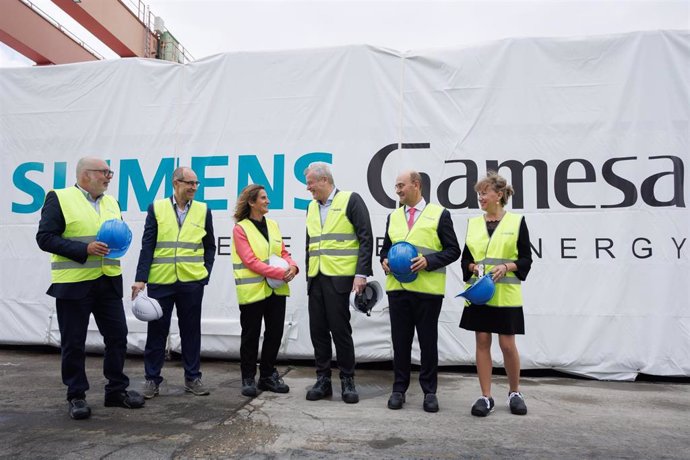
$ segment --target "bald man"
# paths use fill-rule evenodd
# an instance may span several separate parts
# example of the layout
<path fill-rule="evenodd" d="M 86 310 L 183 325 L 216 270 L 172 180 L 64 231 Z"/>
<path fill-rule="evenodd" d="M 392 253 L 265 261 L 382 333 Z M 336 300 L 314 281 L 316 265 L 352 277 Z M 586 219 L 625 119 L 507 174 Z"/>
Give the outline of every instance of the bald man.
<path fill-rule="evenodd" d="M 62 379 L 67 388 L 68 412 L 72 419 L 90 418 L 91 410 L 85 399 L 89 385 L 85 370 L 85 344 L 90 316 L 93 315 L 105 345 L 103 373 L 107 381 L 105 388 L 105 406 L 136 408 L 144 406 L 144 398 L 135 391 L 128 391 L 129 379 L 123 372 L 127 343 L 127 329 L 122 300 L 123 292 L 120 259 L 104 258 L 110 251 L 105 243 L 96 241 L 96 235 L 102 223 L 111 219 L 121 219 L 120 207 L 116 200 L 105 193 L 114 174 L 105 160 L 93 157 L 79 159 L 76 170 L 76 182 L 74 186 L 48 192 L 42 210 L 36 240 L 42 250 L 51 253 L 51 285 L 46 294 L 56 298 L 56 308 L 61 338 Z"/>
<path fill-rule="evenodd" d="M 388 402 L 388 408 L 395 410 L 401 409 L 406 401 L 405 393 L 410 383 L 411 359 L 411 349 L 416 329 L 421 353 L 419 382 L 424 394 L 423 409 L 427 412 L 438 412 L 439 406 L 436 394 L 438 361 L 438 321 L 445 292 L 446 276 L 446 266 L 459 258 L 461 253 L 449 211 L 440 206 L 426 202 L 422 195 L 422 177 L 417 171 L 404 171 L 396 177 L 395 190 L 402 206 L 389 215 L 386 225 L 386 232 L 380 255 L 383 270 L 387 274 L 386 289 L 388 297 L 392 339 L 394 352 L 394 380 L 392 392 Z M 416 279 L 409 282 L 400 282 L 390 272 L 388 254 L 392 244 L 405 241 L 415 246 L 419 255 L 411 260 L 411 270 L 417 274 Z"/>

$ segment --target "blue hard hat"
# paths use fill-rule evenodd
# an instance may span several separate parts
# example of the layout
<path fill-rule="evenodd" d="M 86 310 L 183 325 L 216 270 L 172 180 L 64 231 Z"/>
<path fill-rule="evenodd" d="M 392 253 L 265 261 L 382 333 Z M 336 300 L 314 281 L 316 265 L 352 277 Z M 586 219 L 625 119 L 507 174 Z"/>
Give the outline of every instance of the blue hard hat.
<path fill-rule="evenodd" d="M 393 276 L 401 283 L 408 283 L 414 281 L 417 277 L 417 273 L 411 271 L 412 259 L 418 256 L 417 249 L 411 244 L 405 241 L 400 241 L 391 246 L 387 255 L 389 267 Z"/>
<path fill-rule="evenodd" d="M 466 290 L 455 297 L 463 297 L 471 303 L 475 305 L 484 305 L 492 298 L 495 292 L 495 284 L 491 274 L 487 272 L 487 274 L 478 279 L 475 283 Z"/>
<path fill-rule="evenodd" d="M 105 257 L 108 258 L 119 258 L 125 255 L 132 241 L 132 232 L 126 223 L 120 219 L 111 219 L 104 222 L 101 226 L 96 236 L 96 240 L 107 244 L 110 251 Z"/>

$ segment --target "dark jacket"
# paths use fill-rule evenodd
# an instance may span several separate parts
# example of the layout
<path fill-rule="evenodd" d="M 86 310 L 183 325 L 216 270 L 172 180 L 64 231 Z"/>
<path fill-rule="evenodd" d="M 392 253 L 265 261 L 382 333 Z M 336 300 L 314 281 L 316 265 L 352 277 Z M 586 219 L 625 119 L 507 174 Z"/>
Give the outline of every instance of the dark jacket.
<path fill-rule="evenodd" d="M 66 257 L 78 263 L 84 264 L 88 257 L 87 248 L 88 244 L 83 242 L 69 240 L 62 237 L 66 227 L 64 216 L 57 195 L 53 190 L 47 193 L 41 213 L 41 217 L 36 237 L 39 248 L 46 252 Z M 84 298 L 98 280 L 69 283 L 52 283 L 46 294 L 56 298 L 68 300 L 76 300 Z M 106 277 L 111 280 L 114 292 L 117 296 L 123 297 L 122 275 Z"/>
<path fill-rule="evenodd" d="M 195 286 L 208 284 L 215 258 L 216 248 L 211 211 L 208 207 L 205 222 L 205 228 L 206 234 L 202 240 L 204 251 L 204 265 L 208 272 L 209 276 L 203 280 L 188 282 L 177 282 L 171 285 L 148 284 L 148 294 L 154 298 L 159 298 L 174 294 L 177 290 Z M 157 239 L 158 222 L 155 216 L 153 203 L 148 206 L 144 230 L 142 238 L 142 245 L 138 263 L 135 281 L 147 282 L 152 262 Z M 168 198 L 171 206 L 175 206 L 171 197 Z"/>
<path fill-rule="evenodd" d="M 369 276 L 373 275 L 372 268 L 373 238 L 369 213 L 363 199 L 356 192 L 352 192 L 346 210 L 346 216 L 354 226 L 359 245 L 357 265 L 355 273 L 360 275 Z M 332 279 L 335 289 L 341 293 L 349 293 L 352 289 L 354 276 L 333 276 Z M 308 282 L 307 287 L 308 293 L 311 286 L 311 281 L 308 276 L 309 270 L 309 236 L 307 231 L 306 238 L 305 254 L 306 262 L 306 270 Z M 341 191 L 336 189 L 336 195 Z"/>
<path fill-rule="evenodd" d="M 439 220 L 437 234 L 443 248 L 440 252 L 424 255 L 428 265 L 426 271 L 432 271 L 444 267 L 457 260 L 461 254 L 460 248 L 449 211 L 444 209 Z M 388 231 L 390 220 L 390 214 L 386 222 L 386 232 L 380 254 L 380 262 L 387 258 L 388 252 L 392 244 Z M 392 291 L 387 295 L 398 295 L 406 291 Z M 431 294 L 416 293 L 416 295 L 425 296 L 434 296 Z"/>

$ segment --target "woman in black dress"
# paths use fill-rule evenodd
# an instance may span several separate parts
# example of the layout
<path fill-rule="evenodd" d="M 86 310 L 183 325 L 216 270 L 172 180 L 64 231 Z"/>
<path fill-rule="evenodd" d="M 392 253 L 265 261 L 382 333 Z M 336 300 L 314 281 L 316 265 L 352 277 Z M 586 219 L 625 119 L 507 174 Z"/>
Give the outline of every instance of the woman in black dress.
<path fill-rule="evenodd" d="M 532 263 L 528 229 L 523 216 L 504 210 L 505 205 L 514 191 L 504 178 L 492 171 L 475 185 L 483 215 L 469 219 L 465 245 L 461 260 L 464 280 L 471 286 L 483 273 L 491 273 L 496 286 L 496 292 L 486 305 L 468 304 L 463 311 L 460 328 L 475 331 L 476 343 L 476 366 L 482 395 L 472 407 L 471 413 L 476 416 L 487 416 L 494 408 L 494 401 L 491 395 L 492 361 L 491 352 L 492 334 L 498 334 L 499 344 L 503 354 L 505 368 L 510 388 L 508 401 L 511 412 L 518 415 L 526 414 L 527 410 L 523 397 L 519 390 L 520 360 L 515 341 L 515 334 L 524 334 L 524 319 L 522 305 L 521 282 L 525 280 Z"/>

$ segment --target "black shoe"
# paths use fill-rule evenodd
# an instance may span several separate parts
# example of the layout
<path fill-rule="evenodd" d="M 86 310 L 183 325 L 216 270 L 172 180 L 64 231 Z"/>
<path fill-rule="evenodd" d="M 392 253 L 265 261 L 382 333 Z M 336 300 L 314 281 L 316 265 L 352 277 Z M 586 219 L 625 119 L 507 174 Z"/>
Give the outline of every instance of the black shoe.
<path fill-rule="evenodd" d="M 341 380 L 342 399 L 345 403 L 352 404 L 359 402 L 359 396 L 355 386 L 354 377 L 342 377 Z"/>
<path fill-rule="evenodd" d="M 493 412 L 494 408 L 494 401 L 492 397 L 488 397 L 482 396 L 476 401 L 472 407 L 471 411 L 472 415 L 482 417 L 488 416 L 490 412 Z"/>
<path fill-rule="evenodd" d="M 319 376 L 316 382 L 312 388 L 307 392 L 306 399 L 312 401 L 319 400 L 332 395 L 332 388 L 331 381 L 330 377 L 323 376 Z"/>
<path fill-rule="evenodd" d="M 120 407 L 134 409 L 143 407 L 145 403 L 144 397 L 136 391 L 126 391 L 119 393 L 115 393 L 106 397 L 104 404 L 107 407 Z"/>
<path fill-rule="evenodd" d="M 265 390 L 277 393 L 289 393 L 289 386 L 285 384 L 283 380 L 280 376 L 278 372 L 274 368 L 272 375 L 268 377 L 263 377 L 259 379 L 258 386 L 259 390 Z"/>
<path fill-rule="evenodd" d="M 512 414 L 519 415 L 527 415 L 527 408 L 523 396 L 520 392 L 511 392 L 509 395 L 509 407 Z"/>
<path fill-rule="evenodd" d="M 68 401 L 68 406 L 69 415 L 71 418 L 76 420 L 89 418 L 91 414 L 91 410 L 90 408 L 84 399 L 74 398 Z"/>
<path fill-rule="evenodd" d="M 435 394 L 430 393 L 425 395 L 423 406 L 424 411 L 434 413 L 439 411 L 439 406 L 437 398 Z"/>
<path fill-rule="evenodd" d="M 243 396 L 253 397 L 257 396 L 257 390 L 255 380 L 254 378 L 242 378 L 242 390 L 241 392 Z"/>
<path fill-rule="evenodd" d="M 389 399 L 387 404 L 389 409 L 396 410 L 401 409 L 405 401 L 405 394 L 401 392 L 392 392 Z"/>

